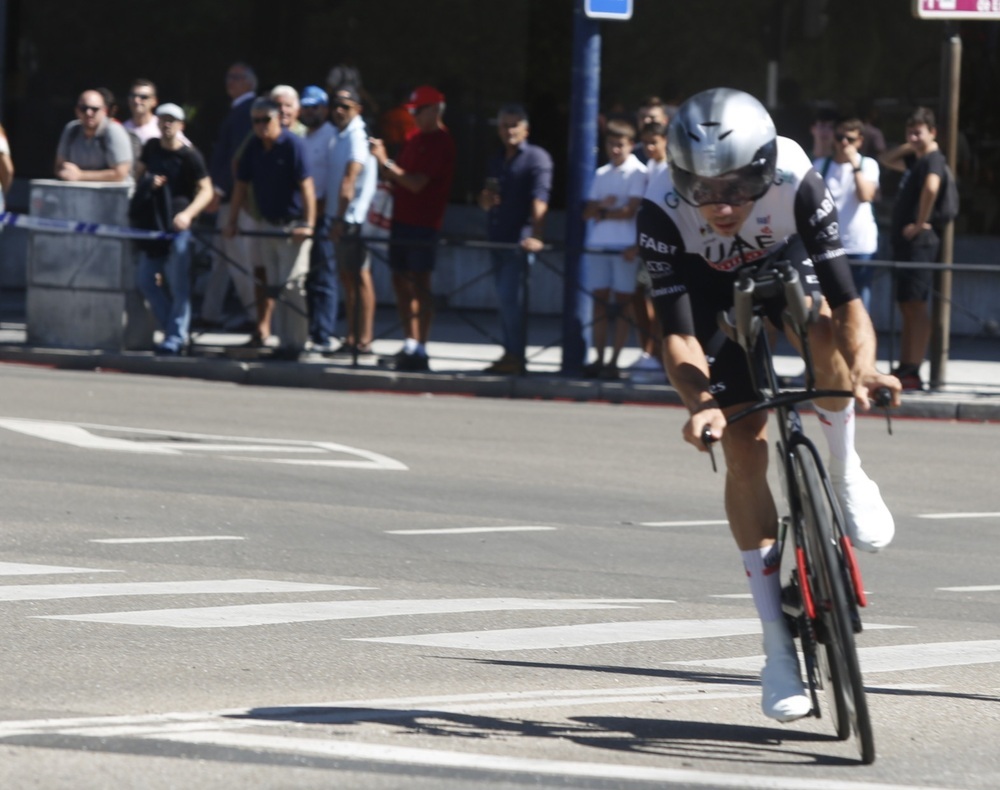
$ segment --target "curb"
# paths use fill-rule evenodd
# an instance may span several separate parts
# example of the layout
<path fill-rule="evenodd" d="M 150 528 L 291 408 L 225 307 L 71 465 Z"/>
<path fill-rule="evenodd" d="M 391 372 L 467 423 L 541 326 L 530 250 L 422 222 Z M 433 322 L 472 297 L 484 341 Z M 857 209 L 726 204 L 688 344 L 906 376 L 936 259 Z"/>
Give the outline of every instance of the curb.
<path fill-rule="evenodd" d="M 7 346 L 0 348 L 0 362 L 42 366 L 71 371 L 114 371 L 133 374 L 168 376 L 253 386 L 288 387 L 351 391 L 372 391 L 405 394 L 457 395 L 475 397 L 675 406 L 682 404 L 675 390 L 666 384 L 643 384 L 626 381 L 612 382 L 583 380 L 548 374 L 530 374 L 521 378 L 461 372 L 409 373 L 367 368 L 362 369 L 292 361 L 250 361 L 211 357 L 158 357 L 146 352 L 111 352 Z M 893 416 L 942 420 L 986 422 L 1000 421 L 1000 397 L 994 394 L 917 393 L 903 396 L 903 402 Z"/>

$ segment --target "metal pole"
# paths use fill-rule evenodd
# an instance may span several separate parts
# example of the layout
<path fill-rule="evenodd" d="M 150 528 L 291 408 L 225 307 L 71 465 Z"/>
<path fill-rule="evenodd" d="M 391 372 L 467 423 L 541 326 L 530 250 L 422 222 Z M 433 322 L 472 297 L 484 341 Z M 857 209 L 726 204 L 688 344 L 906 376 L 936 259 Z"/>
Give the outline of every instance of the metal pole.
<path fill-rule="evenodd" d="M 580 265 L 584 240 L 585 224 L 582 218 L 583 204 L 596 167 L 597 119 L 599 98 L 601 41 L 599 22 L 584 15 L 583 0 L 574 3 L 570 128 L 568 159 L 566 237 L 563 306 L 562 373 L 569 375 L 581 374 L 586 353 L 584 330 L 586 319 L 585 295 L 580 288 Z"/>
<path fill-rule="evenodd" d="M 520 368 L 517 375 L 527 375 L 527 356 L 530 301 L 530 284 L 531 270 L 535 262 L 535 253 L 529 252 L 518 252 L 518 256 L 523 259 L 521 266 L 521 290 L 522 308 L 520 316 L 520 332 L 522 344 L 519 350 L 520 354 Z"/>
<path fill-rule="evenodd" d="M 947 364 L 950 348 L 950 326 L 953 272 L 954 222 L 949 222 L 943 229 L 941 244 L 941 268 L 935 272 L 936 296 L 933 305 L 930 359 L 930 385 L 933 390 L 945 385 Z M 954 23 L 949 23 L 949 35 L 943 46 L 943 62 L 947 64 L 947 76 L 944 95 L 944 117 L 947 130 L 945 155 L 952 172 L 957 172 L 957 145 L 960 98 L 960 78 L 962 47 L 961 38 Z"/>

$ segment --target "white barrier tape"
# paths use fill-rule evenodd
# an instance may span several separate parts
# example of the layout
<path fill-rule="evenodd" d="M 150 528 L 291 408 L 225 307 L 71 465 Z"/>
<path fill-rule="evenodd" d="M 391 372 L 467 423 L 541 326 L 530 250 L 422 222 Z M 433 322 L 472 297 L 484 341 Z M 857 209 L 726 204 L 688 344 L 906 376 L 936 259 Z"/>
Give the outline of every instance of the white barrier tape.
<path fill-rule="evenodd" d="M 3 211 L 0 215 L 0 226 L 8 226 L 47 233 L 78 234 L 109 238 L 137 240 L 172 240 L 176 234 L 167 232 L 143 230 L 107 224 L 37 217 Z"/>

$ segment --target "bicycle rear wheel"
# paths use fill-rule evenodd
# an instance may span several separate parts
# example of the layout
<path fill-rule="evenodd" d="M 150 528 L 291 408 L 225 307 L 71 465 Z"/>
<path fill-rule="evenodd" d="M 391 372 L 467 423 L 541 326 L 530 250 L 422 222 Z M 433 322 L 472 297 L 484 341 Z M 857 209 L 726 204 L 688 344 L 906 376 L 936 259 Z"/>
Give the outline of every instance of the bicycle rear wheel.
<path fill-rule="evenodd" d="M 822 481 L 813 450 L 808 446 L 801 444 L 793 448 L 793 463 L 806 525 L 805 536 L 809 583 L 815 604 L 817 640 L 823 645 L 818 653 L 823 681 L 828 693 L 829 706 L 838 737 L 846 740 L 853 731 L 857 740 L 863 764 L 871 764 L 875 758 L 874 738 L 855 644 L 852 612 L 853 594 L 847 587 L 848 576 L 833 525 L 834 509 Z"/>

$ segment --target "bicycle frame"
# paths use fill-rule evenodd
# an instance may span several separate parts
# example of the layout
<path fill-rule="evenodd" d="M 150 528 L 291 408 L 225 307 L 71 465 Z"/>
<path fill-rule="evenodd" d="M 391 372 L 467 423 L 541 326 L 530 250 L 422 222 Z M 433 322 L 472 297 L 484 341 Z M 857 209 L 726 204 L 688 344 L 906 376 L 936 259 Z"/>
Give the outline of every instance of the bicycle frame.
<path fill-rule="evenodd" d="M 734 286 L 733 321 L 726 312 L 718 315 L 720 327 L 744 350 L 758 401 L 727 420 L 731 423 L 758 411 L 775 411 L 780 436 L 776 444 L 781 482 L 788 513 L 782 517 L 778 537 L 779 551 L 783 553 L 790 536 L 795 568 L 782 592 L 782 609 L 794 635 L 801 640 L 814 717 L 821 717 L 817 688 L 824 688 L 829 696 L 830 712 L 838 737 L 845 740 L 853 731 L 857 736 L 864 764 L 875 760 L 874 741 L 853 636 L 862 630 L 858 607 L 866 604 L 860 573 L 838 501 L 816 447 L 805 434 L 797 404 L 824 397 L 854 397 L 849 391 L 817 389 L 809 344 L 808 327 L 819 317 L 819 300 L 807 303 L 797 270 L 788 262 L 771 259 L 756 268 L 748 267 L 741 271 Z M 784 305 L 782 318 L 797 338 L 806 367 L 806 386 L 800 390 L 783 389 L 775 369 L 773 356 L 764 326 L 765 302 L 780 297 Z"/>

